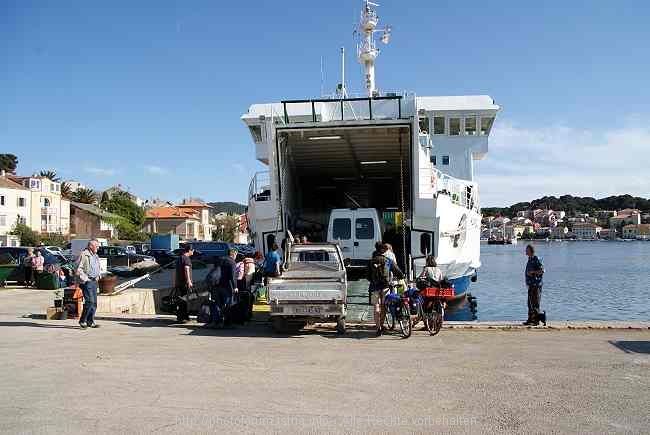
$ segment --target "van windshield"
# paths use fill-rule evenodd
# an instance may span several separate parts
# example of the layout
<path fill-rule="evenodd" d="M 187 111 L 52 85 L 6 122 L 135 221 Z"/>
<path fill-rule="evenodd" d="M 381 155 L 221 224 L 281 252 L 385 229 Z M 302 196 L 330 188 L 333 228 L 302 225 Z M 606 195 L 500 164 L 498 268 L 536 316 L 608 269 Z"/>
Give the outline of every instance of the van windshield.
<path fill-rule="evenodd" d="M 290 258 L 291 270 L 298 271 L 320 270 L 325 269 L 333 271 L 340 271 L 340 264 L 336 250 L 312 249 L 313 250 L 301 250 L 292 252 Z"/>

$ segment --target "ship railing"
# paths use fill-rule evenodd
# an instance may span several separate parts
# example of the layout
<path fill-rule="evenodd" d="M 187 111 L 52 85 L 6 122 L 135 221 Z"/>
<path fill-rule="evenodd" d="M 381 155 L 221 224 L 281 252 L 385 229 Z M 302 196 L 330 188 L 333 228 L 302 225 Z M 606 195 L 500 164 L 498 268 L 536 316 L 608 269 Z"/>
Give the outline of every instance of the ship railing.
<path fill-rule="evenodd" d="M 432 177 L 435 181 L 435 190 L 437 195 L 446 195 L 450 197 L 452 203 L 476 212 L 480 212 L 479 195 L 479 191 L 478 184 L 467 180 L 459 179 L 443 173 L 437 169 L 431 168 Z"/>
<path fill-rule="evenodd" d="M 249 200 L 258 202 L 263 201 L 271 201 L 271 192 L 270 171 L 261 171 L 256 173 L 253 177 L 249 186 Z"/>
<path fill-rule="evenodd" d="M 408 119 L 413 115 L 415 108 L 415 98 L 410 95 L 406 97 L 402 95 L 392 94 L 384 96 L 366 97 L 329 98 L 305 100 L 286 100 L 281 102 L 285 124 L 368 120 L 395 120 Z"/>

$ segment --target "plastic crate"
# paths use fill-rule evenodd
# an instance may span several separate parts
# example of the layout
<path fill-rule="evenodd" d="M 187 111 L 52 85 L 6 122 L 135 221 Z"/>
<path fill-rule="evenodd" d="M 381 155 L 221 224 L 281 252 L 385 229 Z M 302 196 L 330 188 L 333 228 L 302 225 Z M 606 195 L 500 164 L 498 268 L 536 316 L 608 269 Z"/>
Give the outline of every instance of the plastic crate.
<path fill-rule="evenodd" d="M 441 288 L 429 287 L 421 290 L 421 295 L 424 297 L 450 298 L 452 298 L 456 295 L 453 287 L 445 288 Z"/>

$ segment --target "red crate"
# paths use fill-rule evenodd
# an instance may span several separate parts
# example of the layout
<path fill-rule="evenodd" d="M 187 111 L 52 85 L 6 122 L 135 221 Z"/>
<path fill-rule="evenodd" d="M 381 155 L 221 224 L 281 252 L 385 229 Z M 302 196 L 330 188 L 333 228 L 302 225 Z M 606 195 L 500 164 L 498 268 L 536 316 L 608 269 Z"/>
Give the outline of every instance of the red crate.
<path fill-rule="evenodd" d="M 455 297 L 455 292 L 453 287 L 445 288 L 441 288 L 429 287 L 421 290 L 421 295 L 425 297 L 451 298 Z"/>

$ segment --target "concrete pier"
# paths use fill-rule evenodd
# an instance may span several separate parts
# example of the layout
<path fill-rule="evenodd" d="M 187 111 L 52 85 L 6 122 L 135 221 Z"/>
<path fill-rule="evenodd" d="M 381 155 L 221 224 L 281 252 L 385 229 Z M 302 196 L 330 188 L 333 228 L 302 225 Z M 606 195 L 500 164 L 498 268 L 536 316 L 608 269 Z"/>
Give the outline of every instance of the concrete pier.
<path fill-rule="evenodd" d="M 343 338 L 330 328 L 316 328 L 291 336 L 274 335 L 263 322 L 225 330 L 209 330 L 193 322 L 185 325 L 174 324 L 173 316 L 104 315 L 99 329 L 81 331 L 74 320 L 47 321 L 39 317 L 53 296 L 51 291 L 27 290 L 0 290 L 0 346 L 3 364 L 0 379 L 4 394 L 0 398 L 0 433 L 291 433 L 398 433 L 411 434 L 456 433 L 486 434 L 497 433 L 648 433 L 650 401 L 650 331 L 647 323 L 582 323 L 583 328 L 568 324 L 560 329 L 525 328 L 505 323 L 453 324 L 434 337 L 416 329 L 408 341 L 391 334 L 376 339 L 367 324 L 354 324 Z"/>

